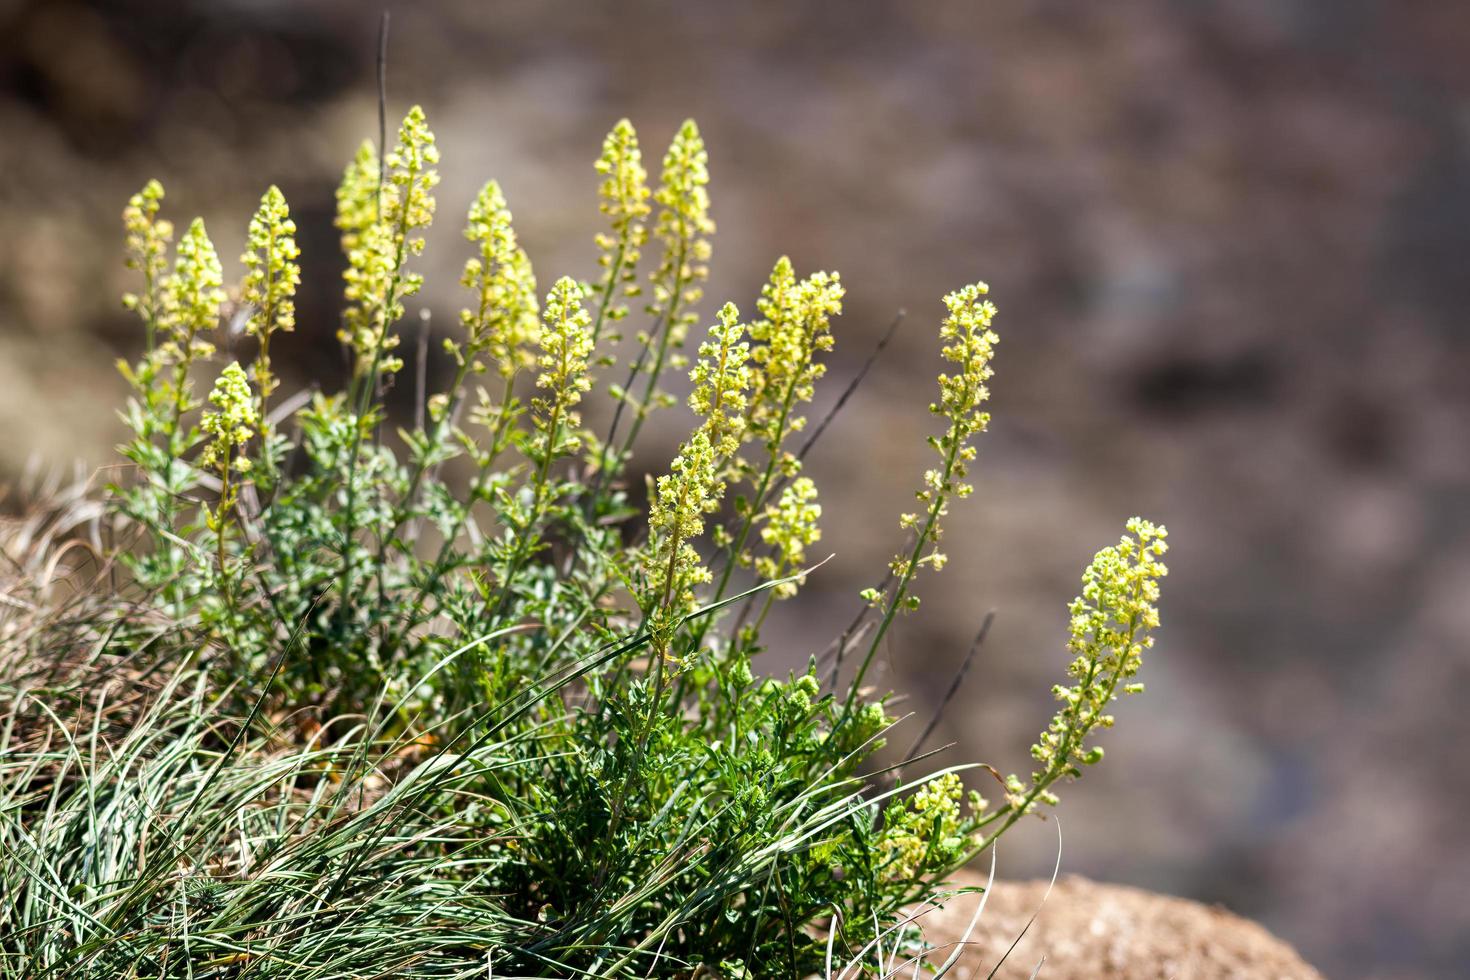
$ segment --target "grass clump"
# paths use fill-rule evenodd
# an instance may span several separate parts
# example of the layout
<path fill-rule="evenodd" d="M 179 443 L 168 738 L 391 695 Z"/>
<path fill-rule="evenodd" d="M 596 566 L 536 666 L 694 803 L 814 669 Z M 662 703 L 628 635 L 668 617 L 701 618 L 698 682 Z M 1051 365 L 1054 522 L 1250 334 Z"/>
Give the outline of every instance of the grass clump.
<path fill-rule="evenodd" d="M 1141 520 L 1092 563 L 1072 613 L 1070 677 L 1029 779 L 1011 776 L 995 803 L 965 792 L 955 768 L 897 780 L 873 761 L 895 719 L 863 683 L 895 616 L 917 607 L 916 574 L 944 566 L 939 536 L 985 427 L 996 312 L 980 282 L 946 296 L 934 464 L 900 523 L 909 540 L 824 664 L 782 679 L 757 677 L 768 610 L 801 594 L 822 510 L 797 444 L 845 296 L 840 277 L 778 261 L 749 319 L 727 302 L 687 362 L 713 236 L 705 145 L 692 121 L 678 131 L 651 188 L 633 126 L 619 122 L 596 164 L 603 215 L 596 279 L 557 278 L 543 295 L 499 184 L 487 183 L 468 211 L 465 310 L 443 346 L 453 370 L 447 389 L 422 393 L 416 420 L 392 433 L 383 397 L 404 372 L 399 323 L 423 280 L 414 267 L 435 214 L 438 150 L 421 109 L 412 110 L 387 153 L 366 142 L 343 175 L 336 218 L 347 263 L 340 335 L 353 364 L 345 391 L 280 399 L 270 339 L 294 328 L 300 254 L 286 198 L 272 186 L 248 226 L 244 283 L 227 298 L 215 248 L 198 220 L 174 243 L 157 182 L 135 195 L 124 215 L 145 350 L 127 366 L 130 473 L 88 517 L 118 542 L 94 547 L 97 579 L 63 598 L 53 576 L 67 533 L 12 536 L 17 569 L 0 641 L 0 977 L 134 977 L 807 976 L 873 948 L 923 958 L 918 933 L 894 929 L 907 906 L 938 894 L 945 880 L 1102 753 L 1089 743 L 1152 640 L 1165 531 Z M 669 371 L 688 371 L 695 425 L 639 507 L 623 476 L 649 414 L 675 402 L 661 387 Z M 253 357 L 219 358 L 225 305 L 236 304 Z M 603 352 L 642 298 L 644 318 L 625 366 Z M 591 432 L 579 412 L 604 390 L 616 405 L 606 433 Z M 222 359 L 207 399 L 195 397 L 194 379 Z"/>

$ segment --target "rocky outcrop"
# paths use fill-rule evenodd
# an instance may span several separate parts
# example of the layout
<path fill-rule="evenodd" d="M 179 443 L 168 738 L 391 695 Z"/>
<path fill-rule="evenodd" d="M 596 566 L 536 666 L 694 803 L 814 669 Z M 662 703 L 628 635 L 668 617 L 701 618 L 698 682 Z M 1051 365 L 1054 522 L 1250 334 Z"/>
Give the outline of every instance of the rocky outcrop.
<path fill-rule="evenodd" d="M 986 977 L 1035 914 L 1035 920 L 995 976 L 1007 980 L 1028 980 L 1044 959 L 1037 980 L 1322 980 L 1321 975 L 1286 944 L 1255 923 L 1217 907 L 1124 886 L 1104 884 L 1073 876 L 1060 879 L 1046 900 L 1047 881 L 997 882 L 965 953 L 949 975 L 960 980 Z M 958 898 L 924 918 L 926 937 L 936 945 L 957 940 L 968 926 L 979 895 Z M 984 884 L 973 876 L 962 879 L 960 884 Z"/>

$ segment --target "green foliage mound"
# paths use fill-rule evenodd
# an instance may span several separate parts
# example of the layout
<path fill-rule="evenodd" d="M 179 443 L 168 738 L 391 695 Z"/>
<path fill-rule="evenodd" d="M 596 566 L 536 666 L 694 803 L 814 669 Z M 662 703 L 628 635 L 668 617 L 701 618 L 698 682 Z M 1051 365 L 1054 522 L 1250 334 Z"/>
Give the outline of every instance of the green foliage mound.
<path fill-rule="evenodd" d="M 1071 613 L 1070 684 L 1056 688 L 1060 709 L 1033 749 L 1038 771 L 997 784 L 996 802 L 963 790 L 958 770 L 881 772 L 873 759 L 895 721 L 864 681 L 896 615 L 917 609 L 916 575 L 944 564 L 939 535 L 985 428 L 996 311 L 979 282 L 946 296 L 932 463 L 899 525 L 907 540 L 846 631 L 800 675 L 762 679 L 756 669 L 772 604 L 798 599 L 820 538 L 818 488 L 802 471 L 807 413 L 845 293 L 837 273 L 800 274 L 781 258 L 749 317 L 727 302 L 686 360 L 712 247 L 706 147 L 692 121 L 678 131 L 650 188 L 633 126 L 619 122 L 596 164 L 605 229 L 596 237 L 598 276 L 557 278 L 543 296 L 499 185 L 487 183 L 468 210 L 465 310 L 443 345 L 454 376 L 443 392 L 420 391 L 417 418 L 394 431 L 383 403 L 389 388 L 412 383 L 398 339 L 436 202 L 438 151 L 421 109 L 411 110 L 386 154 L 365 143 L 343 175 L 336 217 L 347 262 L 340 334 L 353 368 L 341 393 L 279 396 L 271 339 L 294 328 L 299 253 L 286 199 L 272 186 L 248 226 L 244 281 L 227 293 L 215 247 L 198 219 L 175 240 L 157 182 L 135 195 L 123 215 L 145 351 L 129 365 L 127 467 L 95 514 L 94 580 L 64 554 L 87 535 L 56 532 L 61 516 L 38 517 L 6 542 L 17 567 L 0 619 L 0 977 L 172 977 L 791 976 L 874 973 L 914 957 L 938 966 L 904 909 L 942 893 L 944 881 L 1102 753 L 1091 742 L 1152 641 L 1165 531 L 1139 519 L 1090 565 Z M 694 427 L 640 504 L 623 477 L 649 415 L 676 402 L 661 387 L 668 372 L 689 374 Z M 604 433 L 583 424 L 584 401 L 608 396 L 615 407 Z M 247 363 L 219 356 L 228 320 L 244 332 Z M 631 364 L 603 353 L 633 321 Z"/>

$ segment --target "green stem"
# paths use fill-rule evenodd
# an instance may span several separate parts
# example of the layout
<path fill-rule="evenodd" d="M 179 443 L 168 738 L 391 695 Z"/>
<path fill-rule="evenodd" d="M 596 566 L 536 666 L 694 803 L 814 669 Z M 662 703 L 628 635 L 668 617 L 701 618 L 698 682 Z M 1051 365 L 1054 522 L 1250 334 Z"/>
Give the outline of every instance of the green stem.
<path fill-rule="evenodd" d="M 612 298 L 615 294 L 625 260 L 627 245 L 626 240 L 620 239 L 615 258 L 609 270 L 608 279 L 603 291 L 593 329 L 593 346 L 595 350 L 601 338 L 601 333 L 607 314 L 611 307 Z"/>
<path fill-rule="evenodd" d="M 394 269 L 378 314 L 380 325 L 374 344 L 373 357 L 366 374 L 356 381 L 361 385 L 353 418 L 353 432 L 349 452 L 342 546 L 343 569 L 340 586 L 338 617 L 340 626 L 347 626 L 353 568 L 352 546 L 356 531 L 355 520 L 356 473 L 363 434 L 362 418 L 370 406 L 383 356 L 385 343 L 390 325 L 390 312 L 395 305 L 405 263 L 409 226 L 409 201 L 418 173 L 410 173 L 396 237 Z M 381 157 L 378 187 L 378 221 L 381 221 L 381 198 L 383 182 Z"/>
<path fill-rule="evenodd" d="M 842 721 L 851 715 L 861 685 L 883 639 L 906 596 L 909 587 L 917 571 L 921 555 L 930 538 L 947 501 L 950 483 L 963 441 L 952 426 L 949 436 L 949 443 L 944 460 L 941 479 L 932 490 L 934 497 L 927 514 L 927 518 L 895 587 L 891 600 L 850 685 L 843 712 Z"/>
<path fill-rule="evenodd" d="M 429 453 L 425 453 L 416 462 L 408 487 L 389 518 L 386 534 L 379 541 L 378 562 L 380 569 L 383 565 L 388 544 L 409 516 L 420 485 L 429 468 Z M 461 396 L 460 389 L 473 366 L 469 358 L 465 358 L 463 363 L 459 365 L 450 388 L 452 399 L 444 408 L 444 412 L 436 422 L 428 440 L 430 446 L 438 446 L 445 435 L 445 431 L 456 409 Z"/>
<path fill-rule="evenodd" d="M 227 454 L 225 461 L 219 507 L 217 515 L 218 527 L 216 531 L 217 549 L 217 559 L 221 580 L 221 590 L 225 600 L 227 609 L 233 619 L 233 600 L 227 567 L 226 524 L 232 486 L 230 460 Z"/>
<path fill-rule="evenodd" d="M 453 545 L 469 515 L 470 511 L 492 472 L 495 461 L 506 446 L 505 435 L 510 422 L 509 406 L 512 396 L 514 377 L 514 372 L 506 376 L 503 396 L 491 438 L 490 455 L 479 468 L 469 488 L 465 505 L 465 512 L 447 532 L 433 563 L 428 579 L 418 588 L 402 629 L 385 649 L 390 649 L 405 640 L 408 634 L 421 623 L 423 605 L 449 569 L 453 555 Z"/>
<path fill-rule="evenodd" d="M 649 370 L 649 378 L 642 398 L 637 404 L 634 421 L 629 434 L 622 447 L 610 461 L 607 457 L 607 450 L 615 438 L 619 422 L 631 388 L 650 348 L 646 344 L 629 372 L 628 380 L 624 387 L 624 397 L 617 405 L 599 463 L 599 481 L 594 496 L 599 496 L 605 483 L 604 477 L 610 466 L 618 466 L 631 450 L 643 423 L 650 411 L 649 402 L 653 395 L 666 358 L 671 335 L 677 324 L 678 310 L 689 282 L 681 276 L 687 255 L 687 236 L 681 236 L 675 273 L 675 282 L 669 298 L 668 308 L 655 324 L 654 328 L 659 338 L 654 363 Z"/>
<path fill-rule="evenodd" d="M 626 240 L 620 240 L 615 260 L 610 269 L 607 282 L 603 290 L 593 328 L 593 351 L 600 343 L 602 330 L 612 302 L 625 260 L 627 245 Z M 598 473 L 598 480 L 593 494 L 589 495 L 584 513 L 590 518 L 603 484 L 603 477 L 607 464 L 607 450 L 616 430 L 618 417 L 624 403 L 620 401 L 615 413 L 608 439 L 599 450 Z M 627 384 L 631 385 L 636 373 L 636 366 Z M 578 555 L 574 549 L 573 560 Z"/>
<path fill-rule="evenodd" d="M 544 507 L 543 496 L 551 464 L 556 457 L 564 409 L 563 393 L 557 392 L 547 427 L 547 439 L 533 485 L 531 511 L 513 552 L 501 588 L 492 617 L 492 622 L 498 621 L 508 599 L 515 579 L 521 568 L 530 556 L 533 542 L 532 537 L 541 519 Z M 557 377 L 566 378 L 568 371 L 569 346 L 563 343 Z"/>
<path fill-rule="evenodd" d="M 145 282 L 144 293 L 147 303 L 144 319 L 146 344 L 145 351 L 150 356 L 155 351 L 158 323 L 159 287 L 152 270 L 151 258 L 145 251 L 141 264 Z"/>
<path fill-rule="evenodd" d="M 677 515 L 673 534 L 670 539 L 668 563 L 659 600 L 647 618 L 656 619 L 650 631 L 650 650 L 653 657 L 652 680 L 653 691 L 648 710 L 639 732 L 631 766 L 626 774 L 622 788 L 615 799 L 607 840 L 613 841 L 620 824 L 626 800 L 632 790 L 632 781 L 641 762 L 664 692 L 663 669 L 668 650 L 667 621 L 675 584 L 682 538 L 679 532 Z M 679 500 L 674 511 L 676 515 L 682 513 L 688 502 L 688 482 L 682 480 Z M 608 866 L 604 862 L 597 879 L 599 884 Z"/>
<path fill-rule="evenodd" d="M 171 412 L 164 431 L 165 447 L 165 464 L 161 475 L 164 486 L 164 497 L 162 503 L 161 526 L 172 529 L 175 510 L 176 490 L 173 477 L 173 468 L 185 447 L 181 444 L 179 435 L 187 402 L 186 387 L 188 372 L 193 360 L 193 343 L 198 331 L 191 326 L 188 330 L 180 351 L 180 359 L 174 371 Z M 174 574 L 164 588 L 164 594 L 172 600 L 177 594 L 175 586 L 177 578 Z"/>

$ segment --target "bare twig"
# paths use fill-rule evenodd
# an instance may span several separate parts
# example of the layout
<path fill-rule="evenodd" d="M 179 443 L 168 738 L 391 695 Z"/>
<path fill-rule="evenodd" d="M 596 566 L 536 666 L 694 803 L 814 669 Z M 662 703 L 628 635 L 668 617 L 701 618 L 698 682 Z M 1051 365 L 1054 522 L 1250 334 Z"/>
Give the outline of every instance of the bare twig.
<path fill-rule="evenodd" d="M 386 178 L 387 132 L 387 63 L 390 16 L 387 6 L 382 9 L 379 28 L 376 68 L 378 104 L 379 143 L 378 148 L 379 176 L 377 188 L 377 220 L 381 221 L 382 192 Z"/>
<path fill-rule="evenodd" d="M 987 637 L 995 617 L 995 610 L 987 611 L 980 628 L 971 644 L 968 652 L 942 700 L 924 729 L 904 755 L 905 760 L 912 759 L 921 749 L 923 745 L 935 731 L 946 709 L 959 690 L 977 654 Z"/>
<path fill-rule="evenodd" d="M 906 317 L 906 310 L 900 308 L 897 312 L 882 336 L 857 373 L 850 381 L 830 410 L 826 414 L 797 454 L 797 459 L 802 462 L 810 451 L 861 384 L 893 338 Z"/>

